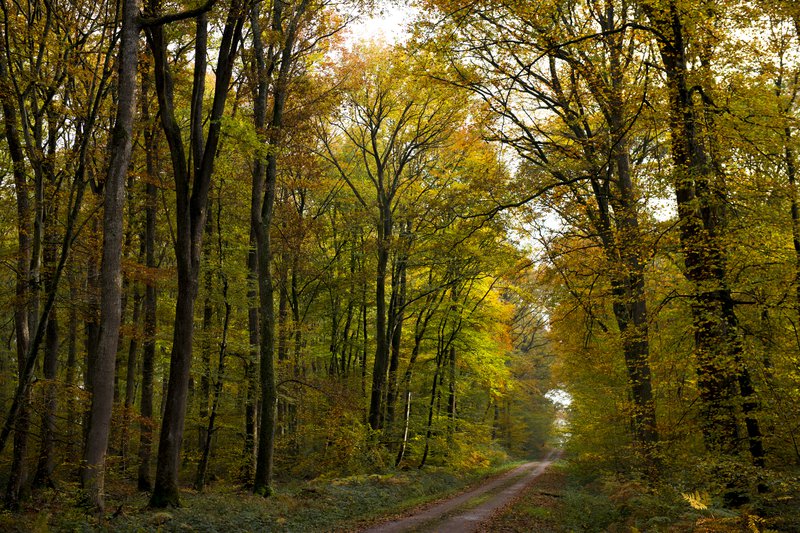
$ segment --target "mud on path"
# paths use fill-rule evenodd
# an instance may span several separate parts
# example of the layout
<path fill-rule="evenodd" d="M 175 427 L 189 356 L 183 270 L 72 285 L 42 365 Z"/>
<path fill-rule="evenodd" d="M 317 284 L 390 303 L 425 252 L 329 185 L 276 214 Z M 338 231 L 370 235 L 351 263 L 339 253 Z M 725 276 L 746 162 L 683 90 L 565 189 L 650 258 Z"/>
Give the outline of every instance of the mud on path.
<path fill-rule="evenodd" d="M 498 477 L 488 481 L 468 491 L 446 500 L 418 510 L 411 515 L 395 520 L 374 525 L 361 533 L 437 532 L 446 533 L 465 533 L 477 531 L 481 523 L 489 518 L 494 511 L 509 503 L 524 489 L 545 471 L 550 464 L 560 456 L 560 450 L 553 450 L 544 460 L 526 463 Z"/>

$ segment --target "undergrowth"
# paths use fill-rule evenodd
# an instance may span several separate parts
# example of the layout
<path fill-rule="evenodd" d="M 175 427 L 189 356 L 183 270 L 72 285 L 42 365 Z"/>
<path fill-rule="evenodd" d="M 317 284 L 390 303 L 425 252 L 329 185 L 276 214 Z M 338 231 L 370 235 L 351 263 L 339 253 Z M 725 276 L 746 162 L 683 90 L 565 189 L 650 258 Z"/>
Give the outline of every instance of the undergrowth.
<path fill-rule="evenodd" d="M 108 487 L 107 516 L 103 522 L 91 517 L 78 501 L 70 501 L 64 496 L 73 492 L 74 487 L 64 486 L 59 493 L 45 493 L 29 502 L 21 514 L 0 513 L 0 531 L 11 533 L 17 531 L 42 533 L 52 531 L 94 532 L 99 531 L 129 532 L 156 531 L 235 532 L 268 531 L 315 532 L 354 529 L 429 501 L 445 497 L 487 476 L 504 471 L 519 463 L 505 463 L 501 465 L 481 465 L 471 469 L 455 470 L 451 467 L 436 466 L 423 469 L 388 470 L 380 474 L 364 474 L 345 477 L 279 484 L 273 497 L 265 499 L 231 485 L 219 484 L 203 494 L 187 490 L 182 493 L 182 507 L 160 511 L 147 509 L 147 494 L 132 492 L 129 484 Z"/>

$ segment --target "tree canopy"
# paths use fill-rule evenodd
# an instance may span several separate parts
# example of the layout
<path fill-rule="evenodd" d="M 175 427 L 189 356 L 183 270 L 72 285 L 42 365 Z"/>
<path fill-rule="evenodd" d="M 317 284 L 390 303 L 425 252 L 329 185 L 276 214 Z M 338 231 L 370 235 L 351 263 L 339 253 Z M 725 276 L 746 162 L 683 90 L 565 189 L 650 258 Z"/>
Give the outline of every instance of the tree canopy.
<path fill-rule="evenodd" d="M 569 467 L 587 479 L 623 478 L 647 491 L 681 496 L 696 512 L 708 499 L 730 516 L 792 529 L 786 510 L 800 498 L 800 203 L 798 182 L 800 8 L 789 0 L 543 0 L 538 2 L 423 0 L 414 4 L 408 37 L 397 43 L 359 41 L 347 32 L 354 21 L 374 13 L 373 3 L 302 0 L 0 2 L 0 258 L 0 408 L 0 473 L 7 507 L 17 512 L 48 488 L 65 487 L 101 518 L 107 514 L 106 497 L 135 480 L 152 508 L 178 506 L 186 484 L 201 492 L 218 481 L 266 497 L 295 481 L 440 467 L 456 471 L 544 454 L 547 447 L 564 446 Z"/>

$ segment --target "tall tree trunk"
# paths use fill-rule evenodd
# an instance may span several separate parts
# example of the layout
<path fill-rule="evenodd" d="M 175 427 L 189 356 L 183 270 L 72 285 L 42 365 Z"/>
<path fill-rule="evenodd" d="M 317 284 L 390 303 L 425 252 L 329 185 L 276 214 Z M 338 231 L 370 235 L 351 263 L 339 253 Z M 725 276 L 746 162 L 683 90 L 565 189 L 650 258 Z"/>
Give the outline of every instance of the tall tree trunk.
<path fill-rule="evenodd" d="M 219 403 L 223 388 L 225 376 L 225 366 L 227 347 L 227 340 L 231 310 L 231 305 L 228 301 L 228 283 L 226 279 L 223 279 L 223 286 L 224 310 L 222 337 L 219 346 L 217 380 L 214 384 L 214 390 L 210 413 L 206 430 L 204 434 L 205 439 L 201 447 L 202 454 L 199 462 L 194 485 L 195 490 L 203 492 L 206 482 L 207 473 L 210 457 L 213 437 L 215 429 L 215 423 L 218 411 Z"/>
<path fill-rule="evenodd" d="M 398 394 L 398 372 L 400 360 L 400 350 L 406 301 L 406 269 L 408 254 L 406 250 L 401 250 L 398 255 L 397 264 L 393 269 L 392 292 L 390 303 L 389 337 L 390 341 L 390 359 L 388 379 L 387 404 L 386 408 L 387 414 L 387 427 L 391 429 L 395 418 L 395 410 Z"/>
<path fill-rule="evenodd" d="M 190 143 L 191 158 L 187 160 L 182 131 L 175 115 L 173 80 L 168 58 L 168 44 L 162 24 L 148 25 L 150 46 L 154 57 L 156 87 L 163 129 L 170 149 L 176 192 L 176 235 L 175 250 L 178 283 L 172 351 L 164 413 L 159 443 L 155 484 L 150 500 L 150 507 L 159 508 L 180 505 L 178 480 L 192 358 L 193 321 L 208 196 L 220 139 L 221 121 L 227 98 L 235 59 L 238 53 L 244 19 L 244 7 L 239 0 L 231 0 L 219 43 L 215 84 L 207 134 L 203 138 L 203 106 L 207 68 L 208 15 L 204 12 L 196 17 L 195 63 L 191 106 Z"/>
<path fill-rule="evenodd" d="M 377 430 L 383 428 L 384 416 L 384 403 L 386 391 L 387 372 L 389 367 L 390 349 L 387 334 L 386 283 L 389 254 L 389 247 L 392 235 L 392 215 L 388 200 L 379 201 L 380 217 L 378 228 L 376 290 L 376 346 L 368 420 L 371 428 Z M 384 196 L 381 191 L 378 196 Z"/>
<path fill-rule="evenodd" d="M 99 259 L 94 247 L 89 252 L 86 274 L 86 303 L 87 311 L 84 324 L 85 335 L 84 340 L 84 386 L 87 393 L 91 394 L 93 386 L 92 378 L 94 371 L 99 336 L 100 300 L 100 268 Z M 90 223 L 90 231 L 89 238 L 94 245 L 100 239 L 100 229 L 99 218 L 95 213 Z M 83 435 L 82 442 L 85 443 L 88 424 L 89 410 L 83 412 Z M 100 207 L 96 197 L 92 196 L 94 207 Z"/>
<path fill-rule="evenodd" d="M 135 399 L 137 364 L 137 357 L 139 342 L 139 332 L 141 316 L 142 297 L 138 282 L 134 284 L 132 323 L 132 332 L 128 348 L 128 355 L 126 365 L 125 392 L 124 400 L 123 423 L 121 434 L 120 451 L 123 471 L 127 469 L 129 454 L 130 427 Z M 141 247 L 144 253 L 144 240 L 142 240 Z"/>
<path fill-rule="evenodd" d="M 96 362 L 92 376 L 92 397 L 86 443 L 81 470 L 81 484 L 91 502 L 99 513 L 104 511 L 103 489 L 105 461 L 114 396 L 114 376 L 121 316 L 121 260 L 123 232 L 123 219 L 127 173 L 132 151 L 133 129 L 136 101 L 136 87 L 138 40 L 138 29 L 137 18 L 139 9 L 137 0 L 123 0 L 119 74 L 117 89 L 117 114 L 112 136 L 110 165 L 105 185 L 104 198 L 101 318 Z"/>
<path fill-rule="evenodd" d="M 199 401 L 198 434 L 197 449 L 202 450 L 206 440 L 205 430 L 208 424 L 209 406 L 211 391 L 211 364 L 213 317 L 214 311 L 211 297 L 213 289 L 213 274 L 207 260 L 204 276 L 205 294 L 203 305 L 202 335 L 201 348 L 201 368 Z M 206 249 L 204 255 L 208 259 L 210 249 L 213 236 L 213 218 L 212 214 L 213 200 L 209 199 L 208 206 L 208 215 L 206 221 L 206 234 L 204 242 Z"/>
<path fill-rule="evenodd" d="M 712 164 L 699 138 L 697 118 L 687 81 L 688 69 L 683 21 L 677 3 L 672 0 L 664 8 L 644 5 L 650 19 L 666 38 L 659 44 L 669 93 L 669 126 L 672 133 L 672 156 L 676 174 L 675 185 L 685 277 L 694 287 L 692 310 L 695 332 L 695 346 L 699 389 L 703 416 L 702 424 L 705 443 L 709 450 L 725 454 L 735 454 L 739 446 L 739 434 L 736 410 L 738 392 L 743 398 L 751 454 L 755 463 L 762 463 L 764 453 L 758 422 L 753 416 L 752 393 L 749 376 L 741 360 L 743 349 L 730 289 L 727 285 L 725 259 L 720 237 L 724 214 L 720 198 L 724 191 L 718 190 Z"/>
<path fill-rule="evenodd" d="M 66 422 L 67 428 L 65 436 L 67 441 L 65 457 L 67 462 L 74 463 L 79 461 L 77 450 L 78 432 L 78 422 L 77 403 L 75 399 L 75 389 L 77 385 L 77 350 L 78 320 L 77 303 L 79 299 L 78 282 L 73 271 L 69 276 L 69 292 L 71 305 L 69 306 L 67 350 L 66 373 L 64 387 L 67 395 L 66 404 Z"/>
<path fill-rule="evenodd" d="M 57 392 L 56 383 L 58 367 L 59 332 L 56 308 L 50 310 L 45 336 L 45 354 L 43 364 L 43 373 L 46 381 L 43 392 L 44 408 L 41 419 L 41 430 L 40 449 L 37 467 L 33 483 L 36 488 L 55 487 L 52 477 L 55 466 L 55 441 L 57 405 Z M 45 283 L 47 291 L 55 291 L 53 276 L 55 272 L 57 257 L 58 235 L 53 235 L 51 216 L 56 213 L 49 212 L 48 217 L 48 236 L 45 248 Z"/>
<path fill-rule="evenodd" d="M 444 339 L 442 337 L 444 331 L 440 331 L 435 361 L 436 365 L 432 381 L 430 399 L 428 407 L 428 412 L 425 437 L 425 444 L 422 457 L 418 468 L 423 468 L 427 461 L 430 449 L 430 440 L 433 434 L 433 421 L 436 402 L 442 367 L 445 357 L 445 353 L 449 347 L 445 345 Z"/>
<path fill-rule="evenodd" d="M 617 250 L 614 260 L 617 266 L 612 277 L 613 309 L 620 332 L 633 405 L 632 418 L 634 437 L 637 447 L 651 465 L 655 463 L 654 448 L 658 440 L 655 403 L 652 390 L 648 333 L 648 318 L 645 291 L 645 264 L 641 258 L 642 238 L 640 229 L 636 195 L 632 175 L 628 134 L 629 128 L 625 114 L 624 89 L 624 69 L 621 63 L 625 52 L 623 34 L 609 36 L 611 53 L 609 58 L 611 89 L 608 101 L 608 116 L 613 143 L 611 151 L 612 164 L 617 176 L 616 214 L 617 236 Z M 612 10 L 607 21 L 608 29 L 616 27 Z"/>
<path fill-rule="evenodd" d="M 404 411 L 404 432 L 400 447 L 395 462 L 396 467 L 402 462 L 407 447 L 409 420 L 411 409 L 411 385 L 414 368 L 419 355 L 422 341 L 429 322 L 438 306 L 438 303 L 434 304 L 436 300 L 436 294 L 432 292 L 426 299 L 426 305 L 425 309 L 421 310 L 416 320 L 414 334 L 414 343 L 409 360 L 408 366 L 404 374 L 403 382 L 406 395 L 406 403 Z M 441 298 L 444 297 L 445 292 L 441 290 Z"/>
<path fill-rule="evenodd" d="M 144 124 L 145 152 L 147 178 L 146 182 L 145 219 L 144 233 L 142 239 L 145 251 L 145 264 L 150 274 L 146 282 L 143 304 L 143 329 L 140 398 L 140 413 L 139 466 L 137 474 L 137 486 L 140 491 L 148 491 L 152 489 L 151 469 L 151 458 L 152 436 L 154 426 L 153 413 L 153 391 L 157 320 L 157 293 L 156 282 L 152 275 L 157 267 L 155 255 L 157 192 L 156 181 L 158 174 L 156 126 L 151 123 L 150 106 L 150 93 L 151 75 L 149 64 L 142 75 L 142 120 Z"/>
<path fill-rule="evenodd" d="M 16 267 L 14 321 L 17 361 L 19 380 L 23 380 L 23 373 L 30 344 L 29 301 L 30 296 L 29 285 L 31 254 L 31 214 L 28 179 L 26 173 L 24 153 L 17 125 L 18 120 L 17 107 L 11 96 L 12 90 L 8 79 L 8 69 L 6 63 L 6 51 L 4 45 L 0 43 L 0 98 L 2 102 L 5 136 L 12 161 L 17 213 L 17 241 L 18 245 Z M 14 509 L 18 507 L 22 488 L 26 480 L 26 460 L 29 420 L 29 411 L 30 395 L 26 394 L 21 403 L 14 429 L 14 436 L 12 464 L 5 497 L 7 507 Z"/>
<path fill-rule="evenodd" d="M 277 391 L 274 368 L 275 328 L 274 303 L 274 286 L 271 269 L 273 251 L 270 233 L 273 219 L 277 177 L 277 151 L 282 137 L 283 119 L 288 92 L 288 85 L 293 62 L 294 45 L 297 37 L 298 26 L 308 4 L 308 0 L 302 0 L 288 18 L 288 24 L 284 29 L 283 2 L 275 2 L 271 16 L 274 35 L 281 35 L 279 68 L 273 87 L 272 111 L 267 138 L 268 151 L 265 160 L 257 158 L 254 172 L 263 173 L 263 199 L 261 203 L 260 223 L 257 228 L 260 318 L 260 373 L 262 407 L 255 478 L 253 489 L 255 493 L 269 496 L 272 492 L 273 459 L 277 401 Z M 272 77 L 264 70 L 273 68 L 267 62 L 257 22 L 258 12 L 254 9 L 251 23 L 255 20 L 254 47 L 259 57 L 259 81 L 268 80 Z M 278 58 L 270 50 L 270 63 Z M 257 117 L 256 128 L 261 118 Z"/>
<path fill-rule="evenodd" d="M 448 356 L 448 397 L 447 401 L 448 435 L 448 442 L 452 447 L 454 434 L 456 430 L 456 403 L 457 399 L 456 390 L 457 367 L 456 362 L 456 351 L 455 346 L 451 343 Z"/>

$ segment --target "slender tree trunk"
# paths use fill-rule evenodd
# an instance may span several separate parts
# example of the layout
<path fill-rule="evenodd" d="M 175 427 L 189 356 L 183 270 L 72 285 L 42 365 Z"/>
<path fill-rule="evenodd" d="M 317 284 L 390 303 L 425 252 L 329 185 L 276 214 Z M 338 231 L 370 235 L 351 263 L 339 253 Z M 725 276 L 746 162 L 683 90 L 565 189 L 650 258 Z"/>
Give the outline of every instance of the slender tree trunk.
<path fill-rule="evenodd" d="M 288 334 L 289 300 L 288 295 L 289 271 L 289 254 L 284 250 L 280 264 L 279 279 L 279 295 L 278 318 L 278 336 L 277 351 L 278 361 L 287 361 L 289 357 L 288 352 Z"/>
<path fill-rule="evenodd" d="M 211 391 L 211 364 L 213 316 L 214 312 L 211 297 L 213 289 L 213 273 L 207 263 L 204 275 L 205 293 L 203 308 L 201 355 L 201 368 L 199 402 L 198 437 L 198 450 L 202 450 L 206 440 L 205 430 L 208 424 L 209 406 Z M 208 215 L 206 221 L 206 233 L 204 244 L 207 249 L 204 255 L 208 258 L 213 236 L 213 219 L 212 215 L 213 201 L 209 198 L 208 207 Z"/>
<path fill-rule="evenodd" d="M 255 172 L 263 173 L 263 199 L 261 203 L 260 223 L 257 227 L 260 317 L 260 374 L 262 407 L 254 487 L 254 493 L 269 496 L 272 492 L 273 459 L 277 402 L 277 392 L 274 367 L 275 335 L 274 288 L 271 267 L 273 253 L 270 233 L 273 219 L 277 177 L 277 149 L 280 144 L 283 125 L 283 118 L 288 92 L 288 86 L 293 60 L 294 46 L 300 21 L 308 4 L 308 0 L 302 0 L 289 19 L 287 27 L 283 27 L 283 3 L 274 2 L 272 15 L 272 29 L 275 35 L 281 35 L 279 69 L 273 87 L 272 111 L 267 140 L 268 150 L 265 163 L 259 157 L 255 163 Z M 259 57 L 259 80 L 268 80 L 272 77 L 263 69 L 267 66 L 259 29 L 254 32 L 254 47 Z M 258 11 L 254 9 L 251 21 L 257 29 Z M 270 51 L 270 61 L 275 57 Z M 257 117 L 257 127 L 261 117 Z"/>
<path fill-rule="evenodd" d="M 451 343 L 448 356 L 448 398 L 447 402 L 448 432 L 448 437 L 449 443 L 452 447 L 453 441 L 453 437 L 456 430 L 456 397 L 456 380 L 457 376 L 456 367 L 456 351 L 455 346 Z"/>
<path fill-rule="evenodd" d="M 163 26 L 149 27 L 149 43 L 154 57 L 156 86 L 163 129 L 169 146 L 176 189 L 176 235 L 175 250 L 178 284 L 173 342 L 164 414 L 160 436 L 155 484 L 150 501 L 150 507 L 160 508 L 180 505 L 178 480 L 192 358 L 193 321 L 207 204 L 221 133 L 221 120 L 225 107 L 235 59 L 238 53 L 245 13 L 243 4 L 238 0 L 231 0 L 219 41 L 213 102 L 208 119 L 208 131 L 203 139 L 203 107 L 207 69 L 208 15 L 204 12 L 196 17 L 195 61 L 191 107 L 190 142 L 191 159 L 187 159 L 182 132 L 175 115 L 173 81 L 168 58 L 168 47 Z M 188 161 L 192 162 L 191 170 Z"/>
<path fill-rule="evenodd" d="M 36 472 L 34 476 L 33 486 L 37 488 L 56 488 L 52 477 L 55 467 L 55 451 L 57 400 L 56 382 L 58 367 L 59 333 L 56 309 L 52 309 L 49 317 L 45 335 L 45 355 L 43 363 L 43 373 L 46 381 L 43 390 L 44 408 L 41 419 L 42 424 L 39 457 Z M 54 267 L 50 256 L 45 261 Z M 55 290 L 52 286 L 49 290 Z"/>
<path fill-rule="evenodd" d="M 361 369 L 361 389 L 362 397 L 366 399 L 367 364 L 368 348 L 369 344 L 368 315 L 367 292 L 367 284 L 365 283 L 363 287 L 362 294 L 360 315 L 361 315 L 363 337 L 363 341 L 361 349 L 360 365 Z M 366 416 L 365 423 L 368 419 L 368 411 Z"/>
<path fill-rule="evenodd" d="M 21 381 L 30 342 L 29 303 L 30 293 L 29 288 L 30 266 L 32 249 L 31 244 L 32 229 L 28 179 L 26 173 L 24 151 L 19 137 L 17 107 L 11 96 L 12 91 L 8 78 L 8 71 L 5 57 L 6 51 L 4 45 L 0 44 L 0 87 L 3 111 L 5 135 L 13 165 L 13 171 L 17 213 L 17 241 L 18 245 L 16 267 L 14 318 L 17 364 Z M 29 417 L 28 411 L 30 400 L 29 394 L 23 398 L 15 426 L 11 472 L 8 482 L 5 499 L 7 507 L 15 510 L 19 505 L 22 488 L 26 480 L 26 460 Z"/>
<path fill-rule="evenodd" d="M 125 392 L 124 401 L 123 424 L 121 435 L 120 451 L 122 460 L 122 465 L 123 471 L 127 469 L 129 454 L 129 444 L 131 419 L 133 415 L 133 407 L 135 400 L 136 379 L 137 367 L 137 357 L 139 341 L 139 330 L 141 317 L 142 297 L 138 282 L 134 286 L 132 320 L 132 334 L 129 343 L 128 355 L 126 365 Z M 142 248 L 144 248 L 144 241 L 142 241 Z"/>
<path fill-rule="evenodd" d="M 703 433 L 707 448 L 717 453 L 736 454 L 740 442 L 736 410 L 738 391 L 743 400 L 751 454 L 756 463 L 763 462 L 763 447 L 757 420 L 753 416 L 753 402 L 749 376 L 741 360 L 743 350 L 730 289 L 727 285 L 725 258 L 719 234 L 724 221 L 723 206 L 720 201 L 722 194 L 714 180 L 714 167 L 698 137 L 697 115 L 687 81 L 688 71 L 683 21 L 677 3 L 672 0 L 664 8 L 644 4 L 649 19 L 669 38 L 661 43 L 661 55 L 665 70 L 670 101 L 669 122 L 672 133 L 672 155 L 676 174 L 675 184 L 685 276 L 694 287 L 695 293 L 692 306 L 699 391 L 703 413 Z"/>
<path fill-rule="evenodd" d="M 389 366 L 390 350 L 387 334 L 386 283 L 389 254 L 389 246 L 392 234 L 392 216 L 388 201 L 384 199 L 380 204 L 380 218 L 378 230 L 376 288 L 376 349 L 373 370 L 372 386 L 369 410 L 369 425 L 374 430 L 382 429 L 384 420 L 384 401 L 386 390 L 387 373 Z"/>
<path fill-rule="evenodd" d="M 430 449 L 430 440 L 433 434 L 433 420 L 441 371 L 447 348 L 441 336 L 441 330 L 437 349 L 436 360 L 436 365 L 432 381 L 430 399 L 429 403 L 425 439 L 425 444 L 422 458 L 419 465 L 420 470 L 426 464 Z"/>
<path fill-rule="evenodd" d="M 149 64 L 142 75 L 142 120 L 144 124 L 145 152 L 147 179 L 146 183 L 145 218 L 144 233 L 141 237 L 144 246 L 146 267 L 151 274 L 146 281 L 143 304 L 143 329 L 140 398 L 140 413 L 139 466 L 137 474 L 137 488 L 141 491 L 148 491 L 152 490 L 151 467 L 151 454 L 153 429 L 155 425 L 153 418 L 153 391 L 157 322 L 157 293 L 156 282 L 152 275 L 157 266 L 155 255 L 156 225 L 156 213 L 158 200 L 156 183 L 159 167 L 156 157 L 157 146 L 156 127 L 151 121 L 150 106 L 151 73 Z"/>
<path fill-rule="evenodd" d="M 104 192 L 103 256 L 101 269 L 102 289 L 100 331 L 96 363 L 91 377 L 93 393 L 83 463 L 81 469 L 81 484 L 91 502 L 99 512 L 103 512 L 104 506 L 103 490 L 105 461 L 114 395 L 114 375 L 121 318 L 121 261 L 123 230 L 123 219 L 127 173 L 132 151 L 133 129 L 136 101 L 136 87 L 138 40 L 138 26 L 136 21 L 139 11 L 138 2 L 134 0 L 123 0 L 121 40 L 117 106 L 117 115 L 112 135 L 111 160 Z"/>
<path fill-rule="evenodd" d="M 398 454 L 396 460 L 395 466 L 397 466 L 402 462 L 407 446 L 409 421 L 411 409 L 411 385 L 413 372 L 420 350 L 422 341 L 429 322 L 437 306 L 431 306 L 436 299 L 433 293 L 425 300 L 429 307 L 421 311 L 415 324 L 414 343 L 411 353 L 408 366 L 404 375 L 403 381 L 406 394 L 406 403 L 404 411 L 404 433 Z"/>
<path fill-rule="evenodd" d="M 85 334 L 84 341 L 84 384 L 86 392 L 91 394 L 93 389 L 92 377 L 94 372 L 99 335 L 100 279 L 100 266 L 95 249 L 90 249 L 87 263 L 86 280 L 86 299 L 87 313 L 84 325 Z M 97 244 L 100 235 L 99 220 L 98 215 L 92 215 L 89 238 L 93 244 Z M 82 442 L 85 443 L 88 426 L 89 411 L 87 409 L 83 415 L 83 435 Z M 93 195 L 94 202 L 98 200 Z M 96 204 L 91 207 L 98 207 Z"/>
<path fill-rule="evenodd" d="M 392 292 L 390 307 L 389 333 L 391 354 L 389 368 L 387 400 L 387 427 L 391 428 L 394 422 L 396 405 L 398 394 L 398 374 L 403 323 L 405 318 L 406 292 L 406 278 L 407 252 L 404 250 L 399 253 L 397 264 L 393 269 Z"/>
<path fill-rule="evenodd" d="M 227 280 L 223 280 L 223 293 L 225 310 L 223 320 L 222 338 L 219 347 L 218 368 L 217 379 L 214 385 L 214 391 L 208 423 L 206 430 L 204 434 L 205 439 L 201 446 L 202 454 L 198 467 L 194 486 L 196 491 L 203 491 L 205 486 L 216 420 L 220 398 L 222 393 L 225 376 L 225 365 L 227 346 L 227 340 L 231 310 L 231 306 L 227 299 L 228 287 Z"/>
<path fill-rule="evenodd" d="M 42 392 L 44 409 L 41 416 L 41 432 L 39 457 L 33 483 L 34 488 L 54 487 L 52 476 L 55 466 L 55 442 L 57 399 L 56 379 L 57 379 L 59 343 L 59 332 L 57 312 L 54 306 L 49 313 L 45 334 L 43 373 L 46 381 Z M 59 235 L 56 229 L 59 206 L 59 191 L 55 189 L 55 181 L 51 167 L 47 169 L 48 183 L 51 187 L 51 200 L 44 208 L 45 239 L 43 260 L 45 292 L 48 294 L 57 290 L 55 277 L 58 260 Z M 55 139 L 50 139 L 49 143 L 55 144 Z M 51 152 L 50 157 L 55 156 Z"/>
<path fill-rule="evenodd" d="M 254 253 L 259 301 L 257 319 L 252 322 L 254 326 L 257 322 L 259 328 L 257 336 L 251 334 L 251 339 L 257 338 L 260 361 L 261 407 L 253 490 L 266 496 L 271 495 L 271 490 L 276 410 L 276 395 L 273 362 L 274 327 L 272 287 L 270 230 L 275 190 L 275 182 L 269 183 L 269 164 L 257 155 L 253 166 L 251 196 L 251 234 L 254 238 Z M 273 65 L 273 51 L 271 47 L 268 56 L 262 40 L 259 5 L 255 3 L 251 9 L 251 24 L 253 28 L 256 86 L 254 117 L 256 132 L 262 135 L 266 134 L 267 118 L 267 97 Z M 276 2 L 273 8 L 273 30 L 280 29 L 281 4 Z"/>
<path fill-rule="evenodd" d="M 634 431 L 634 439 L 640 451 L 651 465 L 655 464 L 654 448 L 658 440 L 655 403 L 652 390 L 648 333 L 648 317 L 645 290 L 645 265 L 641 258 L 642 238 L 640 229 L 636 195 L 632 176 L 627 124 L 623 97 L 624 71 L 621 62 L 624 52 L 623 35 L 609 36 L 612 49 L 610 56 L 611 90 L 609 101 L 609 124 L 614 142 L 612 149 L 613 164 L 617 175 L 617 193 L 616 218 L 618 251 L 614 260 L 618 266 L 612 277 L 612 291 L 615 297 L 613 308 L 621 336 L 633 406 L 632 420 Z M 609 20 L 609 27 L 613 26 L 613 20 Z"/>
<path fill-rule="evenodd" d="M 255 230 L 251 222 L 250 241 L 250 246 L 247 257 L 248 275 L 248 323 L 249 345 L 248 359 L 244 363 L 244 376 L 246 384 L 245 417 L 245 433 L 243 453 L 244 462 L 242 473 L 242 477 L 248 485 L 252 482 L 255 470 L 256 416 L 256 409 L 258 389 L 257 374 L 257 365 L 259 345 L 258 288 L 258 273 Z M 260 198 L 262 194 L 260 186 L 257 189 L 254 182 L 251 203 L 251 220 L 256 220 L 260 212 Z M 252 198 L 258 198 L 257 202 L 253 203 Z M 254 204 L 256 208 L 253 214 Z"/>
<path fill-rule="evenodd" d="M 410 417 L 411 405 L 411 391 L 406 389 L 404 406 L 403 433 L 397 456 L 395 462 L 395 467 L 398 467 L 401 463 L 403 459 L 407 445 L 408 439 Z"/>
<path fill-rule="evenodd" d="M 66 461 L 70 463 L 78 462 L 77 443 L 79 430 L 75 430 L 78 426 L 78 416 L 75 395 L 77 384 L 77 342 L 78 322 L 77 303 L 79 299 L 78 283 L 75 274 L 71 273 L 69 277 L 69 291 L 71 304 L 69 307 L 66 373 L 64 387 L 67 395 L 66 404 L 66 419 L 67 429 L 65 435 L 67 441 L 66 446 Z"/>

